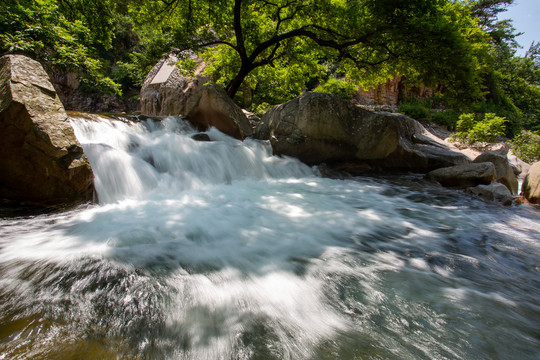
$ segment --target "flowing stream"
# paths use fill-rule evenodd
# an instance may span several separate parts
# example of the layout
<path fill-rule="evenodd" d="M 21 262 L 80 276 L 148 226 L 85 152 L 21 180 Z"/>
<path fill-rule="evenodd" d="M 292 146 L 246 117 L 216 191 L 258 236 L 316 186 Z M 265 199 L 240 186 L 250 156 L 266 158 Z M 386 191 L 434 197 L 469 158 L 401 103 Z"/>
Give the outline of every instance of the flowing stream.
<path fill-rule="evenodd" d="M 420 175 L 387 176 L 344 180 L 323 179 L 295 159 L 273 157 L 268 143 L 251 140 L 237 141 L 212 128 L 207 133 L 212 142 L 193 141 L 194 129 L 178 118 L 132 123 L 97 117 L 93 120 L 76 118 L 71 121 L 93 167 L 99 204 L 87 204 L 74 209 L 38 214 L 6 214 L 0 218 L 0 359 L 540 359 L 540 213 L 527 205 L 505 208 L 424 182 Z"/>

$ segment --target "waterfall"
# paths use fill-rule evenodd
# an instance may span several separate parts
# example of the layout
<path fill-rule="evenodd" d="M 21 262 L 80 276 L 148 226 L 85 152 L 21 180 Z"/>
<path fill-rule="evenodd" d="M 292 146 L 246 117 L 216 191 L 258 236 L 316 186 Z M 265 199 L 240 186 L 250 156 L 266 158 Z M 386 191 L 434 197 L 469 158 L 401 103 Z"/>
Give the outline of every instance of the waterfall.
<path fill-rule="evenodd" d="M 230 137 L 213 128 L 206 132 L 211 141 L 196 141 L 191 137 L 197 133 L 185 120 L 178 117 L 168 117 L 161 121 L 148 120 L 139 123 L 116 121 L 101 117 L 98 121 L 89 121 L 83 118 L 71 119 L 74 130 L 90 161 L 95 175 L 95 185 L 101 202 L 108 203 L 128 198 L 141 198 L 153 192 L 177 193 L 186 190 L 199 189 L 208 185 L 228 183 L 245 179 L 265 179 L 291 177 L 302 177 L 312 173 L 308 167 L 293 158 L 279 158 L 271 155 L 271 148 L 268 143 L 249 139 L 243 142 Z"/>

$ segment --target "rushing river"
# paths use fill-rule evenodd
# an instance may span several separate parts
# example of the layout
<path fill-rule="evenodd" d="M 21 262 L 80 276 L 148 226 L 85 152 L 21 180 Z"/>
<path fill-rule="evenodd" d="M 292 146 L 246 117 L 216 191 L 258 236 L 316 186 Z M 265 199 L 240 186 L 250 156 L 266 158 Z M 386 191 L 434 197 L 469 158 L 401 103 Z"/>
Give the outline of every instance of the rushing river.
<path fill-rule="evenodd" d="M 196 132 L 180 119 L 168 118 L 161 122 L 130 123 L 103 119 L 96 121 L 73 119 L 73 125 L 94 169 L 99 203 L 53 213 L 6 215 L 0 218 L 0 359 L 445 359 L 540 359 L 540 212 L 524 205 L 505 208 L 427 183 L 418 175 L 338 180 L 317 177 L 313 170 L 293 159 L 273 157 L 268 144 L 251 140 L 239 142 L 213 129 L 207 132 L 212 142 L 195 141 L 190 136 Z"/>

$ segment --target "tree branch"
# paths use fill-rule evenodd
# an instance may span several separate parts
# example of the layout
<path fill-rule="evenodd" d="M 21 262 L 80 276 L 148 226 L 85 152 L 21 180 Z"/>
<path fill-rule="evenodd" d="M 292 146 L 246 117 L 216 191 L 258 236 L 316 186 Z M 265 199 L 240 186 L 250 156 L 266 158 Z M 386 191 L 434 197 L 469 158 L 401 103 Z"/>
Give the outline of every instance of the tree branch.
<path fill-rule="evenodd" d="M 234 14 L 234 30 L 237 43 L 235 50 L 238 52 L 243 62 L 247 57 L 244 41 L 243 32 L 241 22 L 241 6 L 242 0 L 235 0 L 234 11 L 233 16 Z"/>

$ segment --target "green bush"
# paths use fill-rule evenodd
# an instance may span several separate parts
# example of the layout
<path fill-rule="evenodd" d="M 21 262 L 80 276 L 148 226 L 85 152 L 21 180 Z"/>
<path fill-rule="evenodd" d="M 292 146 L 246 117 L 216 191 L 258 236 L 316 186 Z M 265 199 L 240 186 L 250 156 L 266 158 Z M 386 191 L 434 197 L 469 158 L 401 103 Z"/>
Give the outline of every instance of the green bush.
<path fill-rule="evenodd" d="M 474 114 L 466 113 L 460 115 L 456 125 L 457 132 L 452 135 L 452 139 L 472 145 L 479 142 L 486 143 L 494 142 L 496 137 L 505 135 L 505 118 L 497 116 L 493 113 L 486 113 L 481 120 L 477 120 Z"/>
<path fill-rule="evenodd" d="M 535 132 L 523 130 L 520 134 L 516 135 L 513 140 L 509 142 L 511 148 L 514 152 L 516 156 L 525 161 L 531 164 L 535 162 L 540 161 L 540 132 L 537 131 Z"/>
<path fill-rule="evenodd" d="M 441 111 L 434 111 L 431 113 L 431 117 L 432 121 L 439 125 L 444 126 L 446 126 L 450 128 L 455 128 L 459 117 L 458 113 L 453 110 L 449 109 L 451 110 Z"/>
<path fill-rule="evenodd" d="M 348 100 L 353 98 L 352 97 L 357 93 L 358 87 L 354 82 L 343 79 L 332 77 L 325 83 L 316 87 L 313 91 L 315 92 L 328 93 L 336 95 Z"/>
<path fill-rule="evenodd" d="M 420 102 L 416 101 L 407 101 L 400 104 L 398 109 L 400 113 L 402 113 L 416 120 L 421 121 L 428 121 L 430 117 L 430 111 L 425 105 Z"/>

